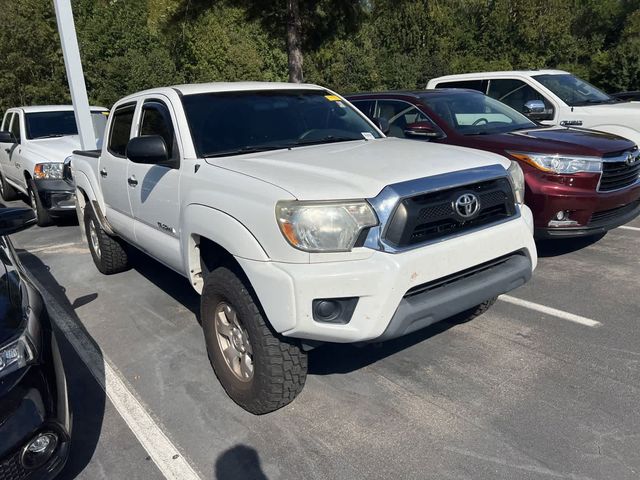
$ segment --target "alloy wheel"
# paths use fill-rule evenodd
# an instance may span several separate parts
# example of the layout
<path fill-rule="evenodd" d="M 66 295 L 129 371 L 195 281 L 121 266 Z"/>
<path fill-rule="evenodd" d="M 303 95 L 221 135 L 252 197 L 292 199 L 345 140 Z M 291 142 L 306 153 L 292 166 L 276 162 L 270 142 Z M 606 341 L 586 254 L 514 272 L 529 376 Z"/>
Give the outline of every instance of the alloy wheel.
<path fill-rule="evenodd" d="M 101 252 L 98 234 L 96 225 L 94 220 L 92 219 L 89 224 L 89 236 L 92 248 L 97 257 L 100 258 L 101 256 Z"/>
<path fill-rule="evenodd" d="M 247 382 L 252 379 L 254 374 L 253 353 L 252 347 L 246 330 L 242 325 L 236 310 L 226 302 L 220 302 L 216 308 L 214 324 L 217 341 L 227 366 L 238 380 Z"/>

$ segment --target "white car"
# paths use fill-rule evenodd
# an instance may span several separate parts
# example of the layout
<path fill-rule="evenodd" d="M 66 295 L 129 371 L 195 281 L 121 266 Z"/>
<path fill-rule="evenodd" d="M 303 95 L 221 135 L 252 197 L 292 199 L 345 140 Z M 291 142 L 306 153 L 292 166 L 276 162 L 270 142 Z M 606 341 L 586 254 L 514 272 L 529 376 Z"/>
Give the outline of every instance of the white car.
<path fill-rule="evenodd" d="M 254 414 L 270 412 L 292 401 L 304 385 L 307 366 L 306 351 L 323 342 L 363 342 L 393 339 L 457 314 L 468 319 L 490 307 L 495 297 L 526 283 L 537 263 L 531 211 L 523 204 L 524 179 L 520 166 L 501 156 L 476 150 L 389 138 L 340 95 L 315 85 L 276 83 L 220 83 L 158 88 L 129 96 L 115 103 L 108 123 L 102 152 L 79 152 L 72 157 L 72 172 L 77 185 L 78 213 L 98 270 L 108 275 L 128 268 L 127 243 L 135 246 L 186 277 L 201 297 L 201 317 L 209 356 L 217 376 L 232 399 Z"/>
<path fill-rule="evenodd" d="M 622 101 L 611 96 L 566 71 L 555 70 L 480 72 L 439 77 L 429 81 L 426 88 L 466 88 L 480 91 L 507 104 L 516 110 L 545 125 L 559 125 L 569 127 L 581 127 L 611 133 L 631 140 L 640 145 L 640 103 Z"/>
<path fill-rule="evenodd" d="M 50 224 L 53 218 L 75 211 L 74 185 L 63 179 L 63 162 L 76 150 L 81 149 L 74 113 L 72 106 L 29 106 L 8 109 L 5 114 L 0 129 L 0 192 L 4 201 L 16 200 L 18 192 L 27 195 L 37 215 L 38 224 L 42 226 Z M 91 107 L 91 114 L 97 141 L 100 144 L 106 123 L 108 110 L 101 107 Z"/>

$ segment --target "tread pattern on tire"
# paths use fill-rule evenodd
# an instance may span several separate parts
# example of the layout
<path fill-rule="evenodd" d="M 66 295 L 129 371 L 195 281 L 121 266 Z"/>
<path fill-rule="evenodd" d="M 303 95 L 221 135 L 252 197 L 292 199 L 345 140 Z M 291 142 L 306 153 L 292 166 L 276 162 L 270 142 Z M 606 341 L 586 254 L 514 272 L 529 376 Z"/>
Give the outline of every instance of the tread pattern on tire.
<path fill-rule="evenodd" d="M 203 292 L 203 300 L 205 295 L 219 295 L 222 291 L 236 290 L 238 296 L 245 301 L 245 305 L 250 313 L 250 318 L 242 318 L 245 328 L 255 333 L 258 338 L 251 338 L 254 354 L 258 351 L 264 352 L 260 360 L 265 368 L 256 368 L 253 381 L 256 387 L 253 395 L 249 398 L 245 399 L 234 397 L 216 370 L 216 374 L 227 392 L 235 402 L 250 412 L 258 415 L 274 411 L 292 402 L 302 390 L 305 384 L 308 366 L 307 355 L 298 345 L 276 334 L 267 323 L 252 293 L 238 276 L 226 267 L 220 267 L 207 275 Z M 253 322 L 253 329 L 249 328 L 248 322 Z M 225 286 L 221 290 L 220 285 Z M 203 307 L 203 319 L 205 314 Z"/>
<path fill-rule="evenodd" d="M 455 316 L 454 320 L 459 323 L 465 323 L 470 321 L 483 314 L 491 308 L 496 302 L 498 297 L 494 297 L 480 304 L 473 308 L 463 312 Z"/>
<path fill-rule="evenodd" d="M 18 193 L 15 188 L 8 184 L 3 174 L 0 174 L 0 182 L 2 182 L 3 189 L 2 192 L 2 199 L 5 201 L 12 201 L 18 199 L 19 197 Z"/>
<path fill-rule="evenodd" d="M 108 275 L 118 273 L 127 270 L 129 266 L 129 261 L 127 252 L 121 240 L 108 235 L 101 227 L 90 207 L 86 207 L 85 212 L 85 228 L 88 245 L 97 268 L 102 273 Z M 92 219 L 95 223 L 101 252 L 101 256 L 98 258 L 91 245 L 89 224 Z"/>
<path fill-rule="evenodd" d="M 31 195 L 33 195 L 33 203 L 35 203 L 35 208 L 37 219 L 37 225 L 41 227 L 49 226 L 53 224 L 53 220 L 50 215 L 48 211 L 43 206 L 36 187 L 35 181 L 31 179 L 28 183 L 29 183 L 29 190 L 30 202 L 31 200 Z"/>

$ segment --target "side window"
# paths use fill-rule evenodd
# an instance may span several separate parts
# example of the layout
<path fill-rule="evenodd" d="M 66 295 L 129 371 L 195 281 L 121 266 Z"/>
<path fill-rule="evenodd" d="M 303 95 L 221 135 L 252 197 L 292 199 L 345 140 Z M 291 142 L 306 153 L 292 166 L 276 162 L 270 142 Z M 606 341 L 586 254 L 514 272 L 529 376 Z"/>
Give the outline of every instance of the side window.
<path fill-rule="evenodd" d="M 116 156 L 122 157 L 126 157 L 126 149 L 130 136 L 131 129 L 135 108 L 135 104 L 129 104 L 117 108 L 113 114 L 113 119 L 111 125 L 111 130 L 109 135 L 108 151 Z"/>
<path fill-rule="evenodd" d="M 170 113 L 166 105 L 158 101 L 148 101 L 143 104 L 139 136 L 158 135 L 164 139 L 170 158 L 175 158 L 179 155 Z"/>
<path fill-rule="evenodd" d="M 532 87 L 523 81 L 515 79 L 496 79 L 490 81 L 488 95 L 504 103 L 519 112 L 524 114 L 524 106 L 527 101 L 532 100 L 542 100 L 545 104 L 546 109 L 549 113 L 553 113 L 553 107 L 549 101 Z"/>
<path fill-rule="evenodd" d="M 406 138 L 404 131 L 407 125 L 419 122 L 427 122 L 432 123 L 430 119 L 421 111 L 416 107 L 404 101 L 390 100 L 378 100 L 376 110 L 376 117 L 384 118 L 389 121 L 390 127 L 389 136 L 401 138 Z"/>
<path fill-rule="evenodd" d="M 460 80 L 458 81 L 454 81 L 438 83 L 436 86 L 437 89 L 444 88 L 448 88 L 469 89 L 479 91 L 486 94 L 487 80 Z"/>
<path fill-rule="evenodd" d="M 354 100 L 350 102 L 369 118 L 373 118 L 373 107 L 376 101 L 370 100 Z"/>
<path fill-rule="evenodd" d="M 11 132 L 15 138 L 17 143 L 20 143 L 21 139 L 20 128 L 20 116 L 17 112 L 13 115 L 13 119 L 12 121 L 10 130 Z"/>
<path fill-rule="evenodd" d="M 8 131 L 11 123 L 11 121 L 13 114 L 12 112 L 7 112 L 4 117 L 1 128 L 0 129 L 2 131 Z"/>

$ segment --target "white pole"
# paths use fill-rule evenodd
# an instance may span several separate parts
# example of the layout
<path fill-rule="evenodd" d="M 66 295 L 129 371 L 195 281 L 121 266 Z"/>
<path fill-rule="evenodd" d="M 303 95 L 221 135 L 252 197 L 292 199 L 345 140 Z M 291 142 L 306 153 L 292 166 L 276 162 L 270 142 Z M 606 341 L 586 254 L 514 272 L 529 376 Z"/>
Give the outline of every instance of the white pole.
<path fill-rule="evenodd" d="M 58 29 L 62 47 L 67 77 L 82 149 L 87 150 L 96 149 L 96 140 L 92 121 L 78 44 L 70 0 L 54 0 Z"/>

